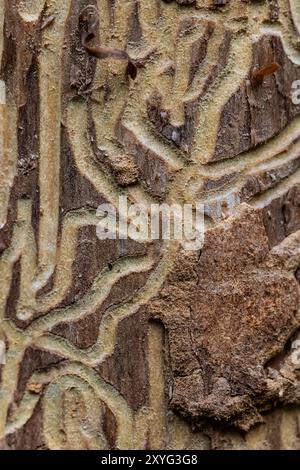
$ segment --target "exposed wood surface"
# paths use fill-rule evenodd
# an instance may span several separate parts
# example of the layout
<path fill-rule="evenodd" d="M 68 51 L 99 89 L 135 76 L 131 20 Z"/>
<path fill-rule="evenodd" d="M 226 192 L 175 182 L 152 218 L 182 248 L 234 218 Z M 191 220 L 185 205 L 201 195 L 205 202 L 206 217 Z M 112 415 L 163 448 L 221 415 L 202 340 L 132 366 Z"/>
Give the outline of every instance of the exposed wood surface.
<path fill-rule="evenodd" d="M 0 341 L 5 350 L 5 363 L 0 364 L 0 449 L 300 449 L 300 371 L 292 360 L 294 340 L 300 339 L 300 105 L 292 100 L 292 84 L 300 78 L 300 9 L 296 0 L 0 0 Z M 97 207 L 104 202 L 117 206 L 119 195 L 125 195 L 133 203 L 204 203 L 206 230 L 203 250 L 189 253 L 173 242 L 140 243 L 132 240 L 99 240 L 96 235 Z"/>

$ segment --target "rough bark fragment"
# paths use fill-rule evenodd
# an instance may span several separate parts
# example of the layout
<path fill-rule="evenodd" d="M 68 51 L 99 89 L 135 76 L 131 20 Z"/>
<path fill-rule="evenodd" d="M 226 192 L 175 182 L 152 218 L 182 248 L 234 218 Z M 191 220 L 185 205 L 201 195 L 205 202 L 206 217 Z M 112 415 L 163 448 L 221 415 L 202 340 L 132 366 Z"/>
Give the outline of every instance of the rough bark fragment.
<path fill-rule="evenodd" d="M 187 449 L 230 448 L 299 448 L 299 409 L 287 411 L 273 408 L 299 404 L 299 370 L 293 359 L 299 334 L 300 127 L 299 104 L 291 99 L 292 82 L 300 79 L 299 20 L 294 1 L 279 1 L 139 0 L 98 2 L 94 0 L 35 0 L 28 2 L 0 0 L 0 121 L 0 337 L 7 361 L 0 361 L 0 448 L 22 449 L 183 448 Z M 103 203 L 117 204 L 119 195 L 126 195 L 131 202 L 204 203 L 206 219 L 205 243 L 202 252 L 185 252 L 176 244 L 162 242 L 140 243 L 130 240 L 98 240 L 96 208 Z M 128 73 L 128 62 L 132 63 L 136 73 Z M 85 35 L 93 35 L 93 42 L 84 42 Z M 252 429 L 264 416 L 265 424 Z"/>

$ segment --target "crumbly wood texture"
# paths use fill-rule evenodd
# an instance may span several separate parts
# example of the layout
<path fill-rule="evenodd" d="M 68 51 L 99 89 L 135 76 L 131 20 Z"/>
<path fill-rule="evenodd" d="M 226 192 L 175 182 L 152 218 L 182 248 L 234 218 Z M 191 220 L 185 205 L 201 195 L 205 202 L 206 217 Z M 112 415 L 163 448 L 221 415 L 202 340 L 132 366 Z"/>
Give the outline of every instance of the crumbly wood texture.
<path fill-rule="evenodd" d="M 299 363 L 295 359 L 295 345 L 300 335 L 300 105 L 292 97 L 293 82 L 300 79 L 300 9 L 296 0 L 0 0 L 0 353 L 0 449 L 299 449 L 300 397 Z M 99 240 L 96 235 L 97 207 L 104 202 L 117 205 L 120 194 L 137 203 L 203 203 L 205 210 L 205 242 L 202 251 L 187 252 L 174 242 L 139 243 L 131 240 Z"/>

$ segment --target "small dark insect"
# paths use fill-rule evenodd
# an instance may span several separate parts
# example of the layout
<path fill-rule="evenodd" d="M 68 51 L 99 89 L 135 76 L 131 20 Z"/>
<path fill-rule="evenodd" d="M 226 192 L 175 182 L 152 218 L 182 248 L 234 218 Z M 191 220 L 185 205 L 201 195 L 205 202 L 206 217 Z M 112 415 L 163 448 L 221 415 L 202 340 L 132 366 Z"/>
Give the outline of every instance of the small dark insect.
<path fill-rule="evenodd" d="M 99 59 L 113 58 L 114 59 L 128 61 L 127 74 L 134 80 L 137 75 L 137 69 L 135 65 L 126 51 L 120 50 L 116 48 L 103 46 L 104 45 L 93 46 L 89 45 L 89 44 L 95 36 L 93 33 L 84 33 L 82 37 L 82 43 L 88 53 L 93 56 Z"/>
<path fill-rule="evenodd" d="M 251 80 L 252 85 L 255 86 L 261 85 L 263 82 L 264 78 L 275 73 L 276 71 L 280 69 L 280 65 L 277 62 L 273 62 L 259 69 L 257 69 L 252 73 Z"/>

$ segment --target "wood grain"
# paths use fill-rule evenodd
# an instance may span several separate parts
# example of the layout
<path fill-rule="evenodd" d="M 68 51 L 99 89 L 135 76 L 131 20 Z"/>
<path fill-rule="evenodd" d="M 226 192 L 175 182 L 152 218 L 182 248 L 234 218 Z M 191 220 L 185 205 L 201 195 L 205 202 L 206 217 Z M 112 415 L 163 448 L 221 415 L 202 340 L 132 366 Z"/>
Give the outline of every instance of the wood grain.
<path fill-rule="evenodd" d="M 300 319 L 299 301 L 300 161 L 300 107 L 291 100 L 291 84 L 300 78 L 300 15 L 297 1 L 127 0 L 0 0 L 0 339 L 6 362 L 0 365 L 0 448 L 18 449 L 299 449 L 299 369 L 291 363 L 292 343 L 299 337 Z M 117 206 L 119 195 L 126 195 L 132 203 L 204 203 L 207 240 L 201 252 L 184 253 L 175 242 L 140 243 L 132 240 L 99 240 L 96 235 L 97 207 L 104 202 Z"/>

